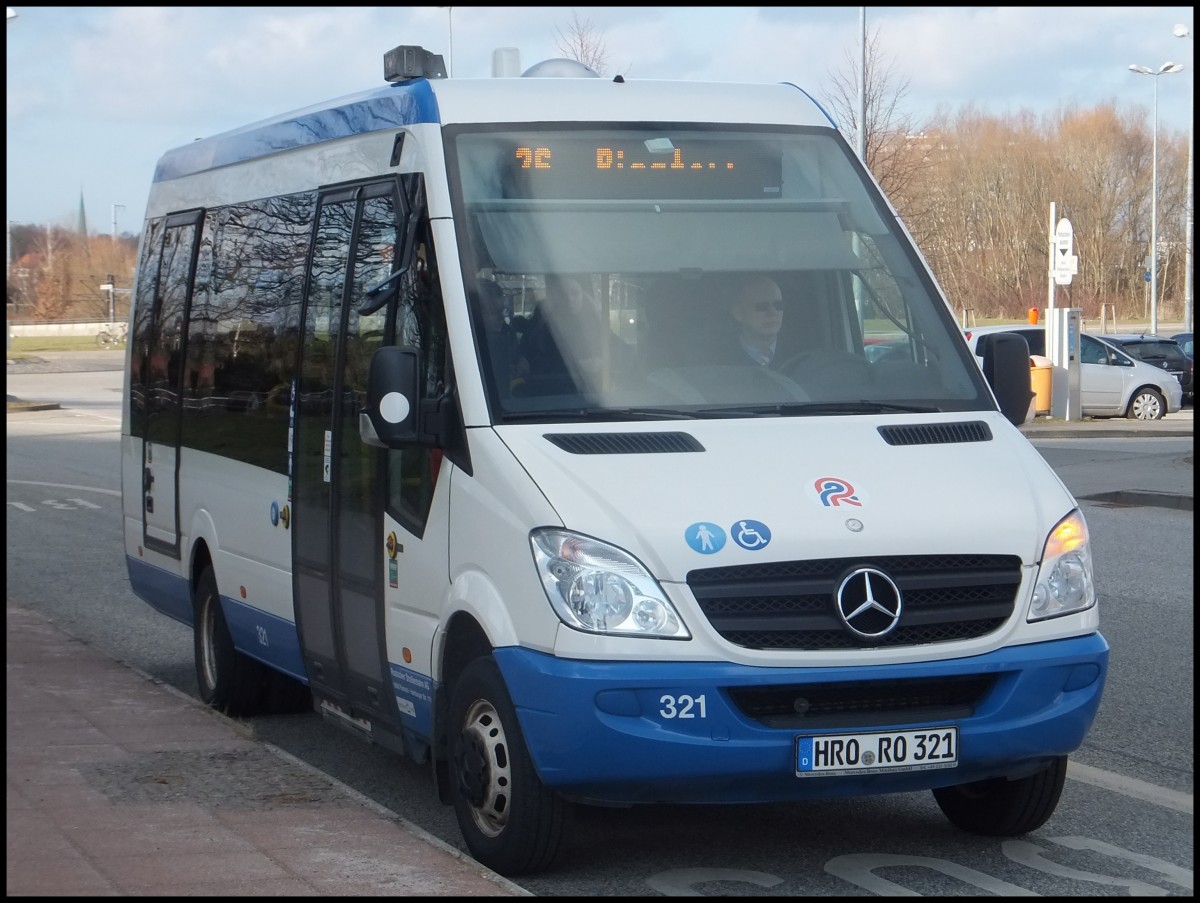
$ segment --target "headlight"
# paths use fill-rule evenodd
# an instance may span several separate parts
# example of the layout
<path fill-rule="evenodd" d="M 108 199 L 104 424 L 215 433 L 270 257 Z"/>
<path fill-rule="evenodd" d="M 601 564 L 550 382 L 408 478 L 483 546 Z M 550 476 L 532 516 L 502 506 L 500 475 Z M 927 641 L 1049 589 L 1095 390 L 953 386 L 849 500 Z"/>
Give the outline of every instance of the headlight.
<path fill-rule="evenodd" d="M 542 529 L 531 533 L 531 542 L 536 565 L 545 591 L 556 614 L 567 625 L 584 631 L 601 634 L 686 639 L 690 634 L 657 582 L 637 560 L 618 547 L 559 529 Z"/>
<path fill-rule="evenodd" d="M 1096 601 L 1088 531 L 1082 513 L 1075 511 L 1060 521 L 1050 533 L 1044 547 L 1041 564 L 1031 600 L 1028 618 L 1031 622 L 1078 612 L 1092 607 Z"/>

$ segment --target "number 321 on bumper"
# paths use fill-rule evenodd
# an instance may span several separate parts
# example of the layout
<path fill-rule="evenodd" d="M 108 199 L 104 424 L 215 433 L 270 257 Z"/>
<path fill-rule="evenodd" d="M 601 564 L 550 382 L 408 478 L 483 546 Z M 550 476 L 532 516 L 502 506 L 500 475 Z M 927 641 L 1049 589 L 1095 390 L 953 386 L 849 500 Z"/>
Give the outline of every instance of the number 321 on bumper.
<path fill-rule="evenodd" d="M 933 729 L 800 737 L 796 737 L 796 775 L 800 777 L 924 770 L 956 766 L 958 761 L 957 726 Z"/>

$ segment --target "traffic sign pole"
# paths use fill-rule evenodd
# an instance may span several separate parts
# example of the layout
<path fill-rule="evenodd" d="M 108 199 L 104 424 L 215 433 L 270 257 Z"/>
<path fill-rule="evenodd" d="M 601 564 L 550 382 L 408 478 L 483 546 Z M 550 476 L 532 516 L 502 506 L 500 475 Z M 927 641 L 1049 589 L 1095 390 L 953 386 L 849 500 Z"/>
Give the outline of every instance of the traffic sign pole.
<path fill-rule="evenodd" d="M 1051 201 L 1050 208 L 1049 241 L 1048 256 L 1048 298 L 1047 319 L 1055 308 L 1055 301 L 1056 283 L 1054 277 L 1054 258 L 1056 247 L 1054 239 L 1056 204 Z"/>

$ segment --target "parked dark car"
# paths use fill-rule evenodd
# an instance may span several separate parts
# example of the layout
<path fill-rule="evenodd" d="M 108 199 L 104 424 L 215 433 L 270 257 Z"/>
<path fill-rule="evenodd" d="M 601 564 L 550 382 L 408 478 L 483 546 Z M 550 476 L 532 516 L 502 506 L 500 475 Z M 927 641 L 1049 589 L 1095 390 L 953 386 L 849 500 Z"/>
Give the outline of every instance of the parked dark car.
<path fill-rule="evenodd" d="M 1184 404 L 1194 403 L 1194 362 L 1176 339 L 1152 335 L 1141 335 L 1121 334 L 1101 336 L 1106 340 L 1118 346 L 1135 358 L 1171 373 L 1179 380 L 1182 389 Z"/>
<path fill-rule="evenodd" d="M 1183 349 L 1185 354 L 1190 358 L 1194 359 L 1194 351 L 1193 334 L 1191 331 L 1174 334 L 1170 338 L 1178 343 Z"/>

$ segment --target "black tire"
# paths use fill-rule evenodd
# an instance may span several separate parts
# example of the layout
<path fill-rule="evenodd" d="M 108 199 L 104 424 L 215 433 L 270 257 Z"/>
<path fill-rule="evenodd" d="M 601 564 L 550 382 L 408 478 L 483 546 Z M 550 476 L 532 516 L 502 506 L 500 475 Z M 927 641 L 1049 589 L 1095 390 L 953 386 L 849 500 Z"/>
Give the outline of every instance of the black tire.
<path fill-rule="evenodd" d="M 1161 393 L 1152 388 L 1144 387 L 1137 390 L 1131 398 L 1126 413 L 1127 419 L 1144 420 L 1155 420 L 1163 418 L 1167 411 L 1165 400 Z"/>
<path fill-rule="evenodd" d="M 525 744 L 517 716 L 498 666 L 490 655 L 470 662 L 454 685 L 448 712 L 450 741 L 449 772 L 452 796 L 460 830 L 474 859 L 502 875 L 511 876 L 534 873 L 550 868 L 564 850 L 571 805 L 542 784 Z"/>
<path fill-rule="evenodd" d="M 216 580 L 212 568 L 208 565 L 201 574 L 196 587 L 194 599 L 194 655 L 200 699 L 208 705 L 231 716 L 240 717 L 256 714 L 261 710 L 268 681 L 268 668 L 235 649 L 222 609 Z"/>
<path fill-rule="evenodd" d="M 985 836 L 1016 836 L 1028 833 L 1042 826 L 1052 815 L 1059 801 L 1067 772 L 1067 756 L 1055 759 L 1041 771 L 1018 780 L 995 779 L 933 790 L 933 794 L 943 813 L 956 827 L 973 834 Z"/>

